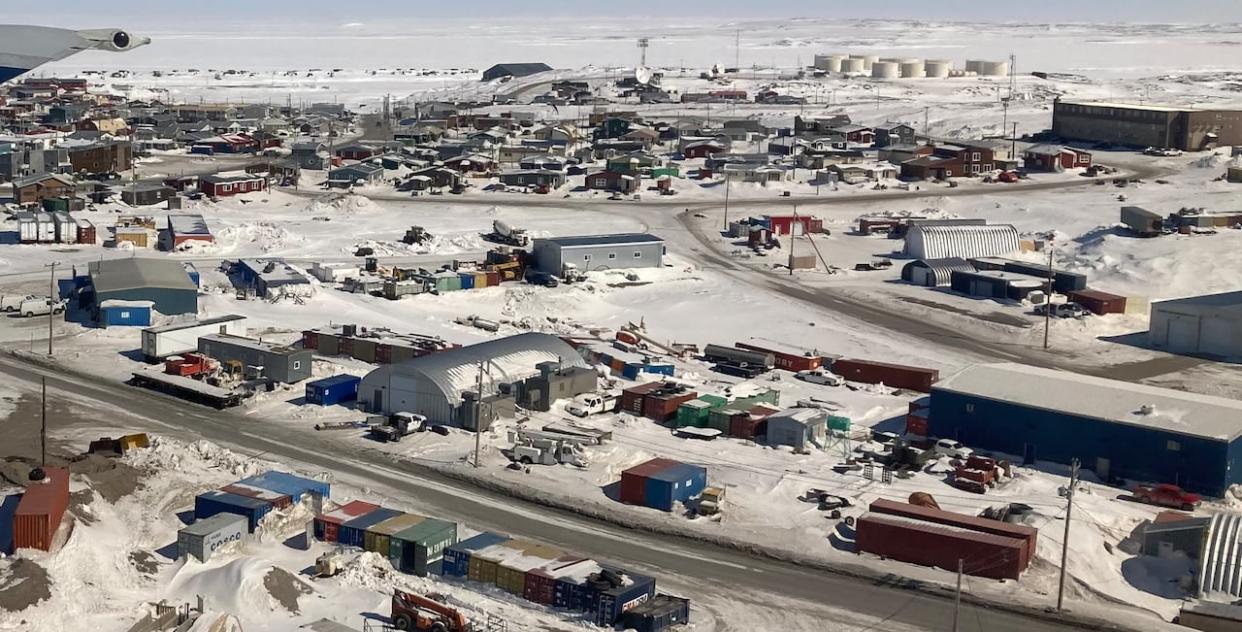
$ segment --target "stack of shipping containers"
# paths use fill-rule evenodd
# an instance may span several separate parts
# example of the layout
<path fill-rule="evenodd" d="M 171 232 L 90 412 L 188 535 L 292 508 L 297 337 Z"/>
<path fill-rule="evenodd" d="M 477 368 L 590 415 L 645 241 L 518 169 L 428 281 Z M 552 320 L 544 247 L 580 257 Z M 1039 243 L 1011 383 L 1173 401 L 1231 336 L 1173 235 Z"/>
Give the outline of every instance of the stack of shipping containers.
<path fill-rule="evenodd" d="M 346 522 L 365 515 L 380 508 L 378 505 L 361 501 L 353 501 L 332 511 L 317 516 L 314 521 L 314 536 L 322 541 L 334 543 L 338 542 L 340 526 Z"/>
<path fill-rule="evenodd" d="M 644 506 L 665 511 L 672 511 L 676 503 L 686 503 L 699 495 L 706 486 L 706 468 L 678 462 L 668 459 L 656 458 L 623 471 L 620 483 L 620 500 L 625 503 Z"/>
<path fill-rule="evenodd" d="M 404 513 L 396 510 L 381 507 L 375 510 L 343 523 L 338 527 L 338 543 L 344 545 L 364 548 L 368 529 L 387 520 Z"/>

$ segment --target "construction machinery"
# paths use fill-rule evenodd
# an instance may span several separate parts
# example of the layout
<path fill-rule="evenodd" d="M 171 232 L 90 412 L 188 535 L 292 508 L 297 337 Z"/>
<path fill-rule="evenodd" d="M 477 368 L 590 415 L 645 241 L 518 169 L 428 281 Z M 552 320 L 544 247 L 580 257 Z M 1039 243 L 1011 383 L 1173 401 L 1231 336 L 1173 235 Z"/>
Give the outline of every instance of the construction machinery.
<path fill-rule="evenodd" d="M 427 424 L 426 416 L 405 412 L 397 412 L 388 417 L 378 416 L 368 419 L 368 434 L 373 438 L 382 442 L 397 442 L 406 436 L 424 430 Z"/>
<path fill-rule="evenodd" d="M 488 236 L 491 240 L 501 243 L 518 247 L 526 247 L 531 243 L 531 238 L 525 229 L 514 227 L 501 220 L 493 220 L 493 232 Z"/>
<path fill-rule="evenodd" d="M 342 564 L 342 557 L 340 553 L 334 552 L 329 552 L 321 555 L 316 559 L 315 566 L 316 577 L 332 577 L 336 575 L 340 572 Z"/>
<path fill-rule="evenodd" d="M 423 596 L 396 589 L 394 589 L 391 605 L 391 619 L 396 630 L 411 631 L 444 632 L 473 632 L 473 628 L 464 614 L 429 596 Z"/>
<path fill-rule="evenodd" d="M 527 465 L 536 464 L 546 465 L 567 464 L 579 467 L 587 467 L 589 463 L 582 446 L 592 443 L 590 438 L 553 432 L 520 429 L 509 432 L 509 439 L 513 444 L 509 450 L 511 460 Z"/>
<path fill-rule="evenodd" d="M 426 231 L 424 227 L 415 225 L 410 227 L 402 238 L 402 242 L 409 245 L 423 244 L 431 240 L 431 235 Z"/>
<path fill-rule="evenodd" d="M 720 487 L 708 487 L 703 489 L 697 502 L 697 512 L 702 515 L 709 516 L 713 516 L 720 515 L 725 496 L 725 489 Z"/>
<path fill-rule="evenodd" d="M 106 456 L 122 456 L 130 450 L 149 447 L 149 437 L 144 433 L 125 435 L 115 439 L 108 437 L 104 437 L 95 441 L 91 441 L 88 447 L 88 454 L 98 454 Z"/>

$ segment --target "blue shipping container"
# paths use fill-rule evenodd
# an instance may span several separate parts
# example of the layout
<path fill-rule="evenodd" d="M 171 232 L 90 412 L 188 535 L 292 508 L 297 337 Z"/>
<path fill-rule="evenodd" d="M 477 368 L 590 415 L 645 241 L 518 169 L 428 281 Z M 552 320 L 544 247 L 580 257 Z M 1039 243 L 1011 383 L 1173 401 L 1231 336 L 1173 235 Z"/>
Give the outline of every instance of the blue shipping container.
<path fill-rule="evenodd" d="M 678 464 L 648 476 L 645 489 L 645 506 L 665 511 L 672 511 L 676 502 L 685 502 L 699 495 L 706 486 L 706 468 L 687 464 Z"/>
<path fill-rule="evenodd" d="M 360 547 L 364 546 L 365 533 L 368 528 L 384 521 L 402 514 L 403 512 L 387 508 L 381 508 L 342 524 L 339 529 L 338 542 L 343 545 Z"/>
<path fill-rule="evenodd" d="M 461 280 L 461 289 L 465 290 L 474 288 L 475 277 L 473 273 L 460 273 L 459 277 Z"/>
<path fill-rule="evenodd" d="M 323 406 L 330 406 L 352 401 L 356 401 L 361 378 L 350 375 L 339 375 L 308 383 L 306 386 L 305 397 L 307 403 Z"/>
<path fill-rule="evenodd" d="M 653 598 L 655 594 L 656 582 L 653 578 L 620 571 L 629 577 L 633 581 L 629 585 L 617 587 L 602 591 L 591 590 L 588 596 L 588 611 L 592 614 L 596 625 L 611 626 L 616 623 L 623 613 Z"/>
<path fill-rule="evenodd" d="M 509 541 L 511 538 L 500 534 L 485 532 L 457 543 L 445 549 L 443 556 L 443 574 L 447 576 L 467 577 L 470 558 L 473 552 L 489 546 Z"/>
<path fill-rule="evenodd" d="M 232 513 L 247 517 L 249 531 L 253 532 L 263 517 L 271 511 L 273 505 L 265 501 L 217 490 L 212 490 L 197 496 L 195 502 L 195 519 L 199 520 L 211 517 L 220 513 Z"/>
<path fill-rule="evenodd" d="M 0 496 L 0 553 L 8 555 L 14 553 L 13 542 L 13 524 L 17 506 L 21 499 L 22 494 L 12 494 L 5 496 Z"/>
<path fill-rule="evenodd" d="M 127 306 L 108 306 L 100 308 L 98 321 L 100 326 L 104 327 L 117 326 L 138 326 L 147 327 L 151 325 L 151 309 L 148 305 L 143 307 Z"/>
<path fill-rule="evenodd" d="M 201 287 L 201 276 L 195 265 L 190 262 L 184 262 L 183 266 L 192 282 L 194 283 L 196 287 Z"/>
<path fill-rule="evenodd" d="M 326 482 L 278 471 L 269 471 L 262 474 L 253 476 L 237 482 L 241 484 L 252 486 L 290 496 L 295 504 L 300 502 L 305 494 L 314 494 L 325 500 L 330 497 L 330 485 Z"/>

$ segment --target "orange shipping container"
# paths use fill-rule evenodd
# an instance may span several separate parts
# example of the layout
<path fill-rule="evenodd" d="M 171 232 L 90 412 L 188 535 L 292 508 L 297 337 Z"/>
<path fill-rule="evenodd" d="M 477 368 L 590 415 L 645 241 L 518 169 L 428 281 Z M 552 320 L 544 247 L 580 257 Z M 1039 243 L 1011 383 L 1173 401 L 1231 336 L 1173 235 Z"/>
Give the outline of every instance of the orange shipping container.
<path fill-rule="evenodd" d="M 44 469 L 46 476 L 42 481 L 30 483 L 18 504 L 13 518 L 13 541 L 15 549 L 32 548 L 50 551 L 54 538 L 68 505 L 69 497 L 69 477 L 66 469 L 49 467 Z"/>

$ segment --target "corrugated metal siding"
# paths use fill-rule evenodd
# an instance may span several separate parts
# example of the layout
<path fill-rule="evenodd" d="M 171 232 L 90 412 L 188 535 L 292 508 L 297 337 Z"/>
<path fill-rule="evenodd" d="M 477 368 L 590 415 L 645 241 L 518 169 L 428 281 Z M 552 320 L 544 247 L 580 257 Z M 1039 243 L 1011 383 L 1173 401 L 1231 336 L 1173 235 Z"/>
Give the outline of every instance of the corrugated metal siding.
<path fill-rule="evenodd" d="M 508 542 L 511 538 L 500 534 L 485 532 L 452 545 L 445 550 L 443 555 L 444 559 L 443 571 L 445 575 L 464 577 L 468 575 L 470 558 L 473 552 L 491 546 Z"/>
<path fill-rule="evenodd" d="M 29 483 L 14 513 L 13 526 L 13 548 L 32 548 L 50 551 L 55 536 L 68 505 L 69 497 L 69 472 L 63 468 L 47 467 L 43 469 L 46 475 L 43 481 Z"/>
<path fill-rule="evenodd" d="M 908 232 L 906 238 L 906 254 L 917 259 L 974 258 L 1011 254 L 1019 250 L 1019 235 L 1017 229 L 1010 225 L 926 225 L 914 224 Z"/>
<path fill-rule="evenodd" d="M 190 556 L 204 562 L 210 559 L 216 550 L 226 544 L 244 539 L 248 530 L 247 520 L 244 516 L 228 513 L 221 513 L 206 519 L 198 521 L 180 530 L 177 537 L 178 559 Z"/>
<path fill-rule="evenodd" d="M 239 483 L 284 494 L 290 496 L 294 502 L 300 502 L 305 494 L 313 494 L 325 500 L 330 497 L 330 485 L 326 482 L 278 471 L 269 471 L 262 474 L 243 479 Z"/>
<path fill-rule="evenodd" d="M 859 552 L 871 553 L 900 561 L 954 571 L 961 559 L 965 574 L 998 579 L 1018 579 L 1025 566 L 1023 562 L 1023 542 L 1015 539 L 875 514 L 866 514 L 856 521 L 856 546 Z"/>

